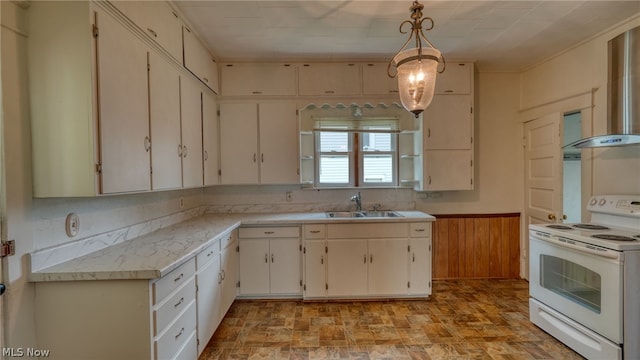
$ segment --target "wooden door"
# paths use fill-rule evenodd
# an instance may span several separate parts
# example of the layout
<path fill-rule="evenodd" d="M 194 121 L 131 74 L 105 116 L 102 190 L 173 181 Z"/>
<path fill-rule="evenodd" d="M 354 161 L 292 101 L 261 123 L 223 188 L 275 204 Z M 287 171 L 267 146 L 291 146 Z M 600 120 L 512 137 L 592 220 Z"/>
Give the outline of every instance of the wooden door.
<path fill-rule="evenodd" d="M 300 242 L 300 238 L 287 238 L 285 239 L 273 239 L 269 240 L 270 256 L 270 294 L 301 294 L 301 265 Z"/>
<path fill-rule="evenodd" d="M 326 296 L 326 267 L 325 240 L 306 240 L 305 243 L 304 265 L 305 269 L 305 277 L 304 281 L 305 285 L 305 297 L 309 297 L 313 298 Z"/>
<path fill-rule="evenodd" d="M 341 296 L 354 296 L 367 295 L 367 270 L 368 264 L 367 241 L 360 239 L 342 239 L 334 241 L 329 240 L 327 243 L 328 248 L 327 261 L 327 279 L 328 287 L 327 294 L 332 297 Z"/>
<path fill-rule="evenodd" d="M 525 230 L 531 224 L 560 222 L 563 214 L 562 189 L 562 151 L 561 146 L 563 117 L 561 113 L 553 113 L 524 124 L 525 142 Z M 528 260 L 528 236 L 525 236 L 525 244 L 524 251 Z M 525 268 L 526 278 L 528 278 L 528 264 Z"/>
<path fill-rule="evenodd" d="M 407 248 L 408 244 L 406 239 L 370 239 L 368 242 L 369 259 L 368 278 L 368 295 L 404 295 L 408 293 L 408 267 Z"/>
<path fill-rule="evenodd" d="M 240 249 L 239 254 L 240 295 L 257 295 L 268 294 L 270 289 L 269 268 L 269 241 L 264 239 L 239 239 L 239 245 Z"/>
<path fill-rule="evenodd" d="M 220 128 L 221 184 L 256 184 L 259 182 L 258 165 L 258 137 L 257 114 L 257 104 L 236 103 L 220 104 Z"/>
<path fill-rule="evenodd" d="M 299 164 L 298 159 L 298 130 L 295 103 L 264 103 L 259 105 L 259 136 L 260 158 L 260 184 L 293 184 L 299 182 L 297 169 Z"/>
<path fill-rule="evenodd" d="M 182 149 L 182 179 L 184 188 L 193 187 L 201 187 L 203 184 L 203 168 L 202 133 L 202 104 L 200 87 L 196 80 L 189 77 L 181 77 L 181 127 Z"/>
<path fill-rule="evenodd" d="M 182 184 L 181 166 L 182 166 L 179 148 L 181 144 L 180 129 L 180 77 L 176 69 L 154 52 L 149 52 L 149 86 L 151 149 L 152 181 L 152 189 L 157 190 L 181 188 Z"/>
<path fill-rule="evenodd" d="M 147 65 L 147 49 L 141 42 L 113 18 L 101 12 L 96 12 L 96 22 L 99 29 L 99 35 L 96 40 L 97 46 L 97 63 L 99 98 L 99 113 L 101 176 L 101 193 L 117 193 L 149 190 L 151 186 L 150 168 L 151 164 L 150 151 L 149 116 Z"/>
<path fill-rule="evenodd" d="M 202 92 L 202 116 L 203 128 L 202 132 L 203 144 L 203 154 L 204 186 L 219 184 L 219 179 L 218 173 L 219 167 L 219 154 L 218 150 L 219 138 L 218 129 L 217 106 L 216 99 L 213 93 L 207 90 Z"/>

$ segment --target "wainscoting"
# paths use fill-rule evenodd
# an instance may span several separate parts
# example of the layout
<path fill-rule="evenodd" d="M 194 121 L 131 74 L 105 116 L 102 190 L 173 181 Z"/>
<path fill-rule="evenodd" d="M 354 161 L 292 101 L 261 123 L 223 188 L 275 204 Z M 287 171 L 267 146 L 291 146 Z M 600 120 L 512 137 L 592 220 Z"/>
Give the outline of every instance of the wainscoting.
<path fill-rule="evenodd" d="M 484 278 L 519 278 L 519 261 L 520 213 L 510 213 L 508 214 L 437 215 L 433 231 L 433 279 Z"/>

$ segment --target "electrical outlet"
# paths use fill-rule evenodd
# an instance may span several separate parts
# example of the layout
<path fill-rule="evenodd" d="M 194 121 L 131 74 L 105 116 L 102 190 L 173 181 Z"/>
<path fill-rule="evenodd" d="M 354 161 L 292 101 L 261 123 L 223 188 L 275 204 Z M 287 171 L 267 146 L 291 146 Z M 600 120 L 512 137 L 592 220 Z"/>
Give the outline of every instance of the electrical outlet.
<path fill-rule="evenodd" d="M 287 191 L 286 194 L 286 200 L 287 202 L 291 202 L 292 200 L 292 193 L 291 191 Z"/>
<path fill-rule="evenodd" d="M 80 227 L 79 217 L 74 213 L 71 213 L 67 215 L 65 223 L 65 230 L 68 237 L 73 237 L 77 235 L 79 233 Z"/>
<path fill-rule="evenodd" d="M 179 208 L 182 209 L 184 208 L 184 197 L 181 196 L 179 199 Z"/>

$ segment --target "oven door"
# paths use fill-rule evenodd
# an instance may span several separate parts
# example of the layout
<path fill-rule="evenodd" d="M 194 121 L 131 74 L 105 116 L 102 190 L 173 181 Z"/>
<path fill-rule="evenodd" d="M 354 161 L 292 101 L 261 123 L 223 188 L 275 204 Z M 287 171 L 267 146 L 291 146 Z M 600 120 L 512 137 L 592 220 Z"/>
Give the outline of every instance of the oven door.
<path fill-rule="evenodd" d="M 531 230 L 530 235 L 530 295 L 553 309 L 599 334 L 618 344 L 623 343 L 622 330 L 622 298 L 623 294 L 622 285 L 623 268 L 622 253 L 604 249 L 598 250 L 577 244 L 568 244 L 553 236 L 546 239 Z"/>

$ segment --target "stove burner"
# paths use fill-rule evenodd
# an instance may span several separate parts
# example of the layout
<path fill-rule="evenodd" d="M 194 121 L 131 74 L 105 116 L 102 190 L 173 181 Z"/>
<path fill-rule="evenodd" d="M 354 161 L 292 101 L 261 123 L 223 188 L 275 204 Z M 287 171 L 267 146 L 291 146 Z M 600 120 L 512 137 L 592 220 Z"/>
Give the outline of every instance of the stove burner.
<path fill-rule="evenodd" d="M 548 228 L 563 230 L 571 230 L 572 228 L 568 226 L 564 225 L 557 225 L 553 224 L 551 225 L 547 225 Z"/>
<path fill-rule="evenodd" d="M 591 237 L 599 239 L 607 240 L 622 241 L 632 241 L 636 240 L 631 237 L 621 235 L 609 234 L 596 234 L 591 236 Z"/>
<path fill-rule="evenodd" d="M 592 230 L 609 230 L 609 227 L 604 226 L 600 225 L 592 224 L 574 224 L 573 227 L 581 229 Z"/>

